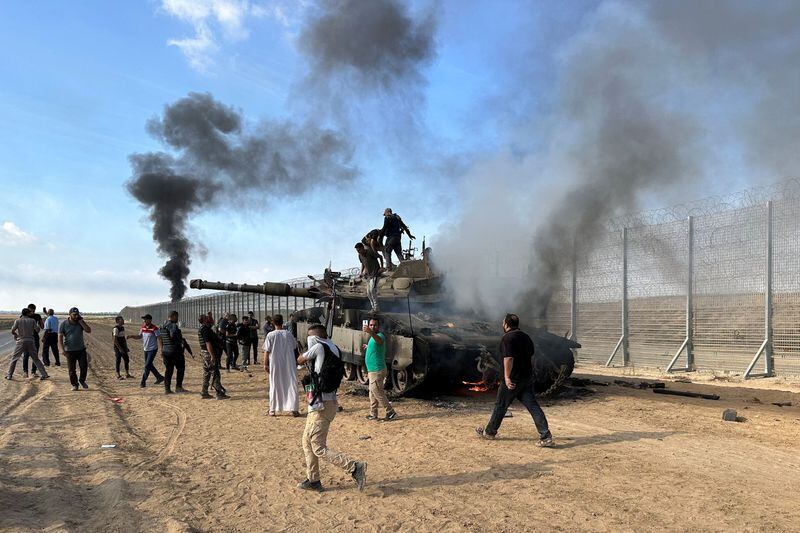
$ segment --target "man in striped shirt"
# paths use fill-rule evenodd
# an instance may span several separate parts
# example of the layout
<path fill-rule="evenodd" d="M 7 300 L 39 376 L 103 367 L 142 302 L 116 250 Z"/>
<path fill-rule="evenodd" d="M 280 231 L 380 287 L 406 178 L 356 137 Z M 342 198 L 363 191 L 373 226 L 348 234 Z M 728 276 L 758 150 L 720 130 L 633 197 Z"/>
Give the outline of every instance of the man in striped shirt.
<path fill-rule="evenodd" d="M 145 361 L 143 374 L 140 386 L 142 388 L 146 387 L 146 382 L 151 372 L 156 378 L 155 384 L 157 385 L 163 382 L 164 378 L 156 368 L 154 362 L 159 346 L 161 333 L 158 327 L 152 323 L 152 316 L 149 314 L 142 316 L 143 322 L 138 335 L 130 335 L 126 337 L 129 339 L 142 339 Z"/>

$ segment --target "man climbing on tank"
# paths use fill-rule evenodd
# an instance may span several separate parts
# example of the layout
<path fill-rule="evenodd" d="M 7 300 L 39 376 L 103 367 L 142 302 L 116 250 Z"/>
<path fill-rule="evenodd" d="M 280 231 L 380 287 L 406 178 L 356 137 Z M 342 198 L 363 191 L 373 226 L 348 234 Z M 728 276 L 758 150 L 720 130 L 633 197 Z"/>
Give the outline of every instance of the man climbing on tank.
<path fill-rule="evenodd" d="M 371 248 L 365 246 L 361 241 L 355 244 L 355 250 L 357 251 L 361 265 L 360 276 L 364 278 L 366 283 L 368 297 L 370 301 L 373 311 L 378 311 L 377 296 L 377 285 L 378 277 L 382 269 L 378 260 L 378 254 Z"/>
<path fill-rule="evenodd" d="M 534 394 L 533 366 L 534 346 L 531 337 L 519 329 L 519 317 L 515 314 L 506 314 L 503 323 L 503 329 L 505 333 L 500 342 L 499 352 L 502 359 L 503 374 L 498 391 L 495 406 L 488 424 L 484 427 L 478 427 L 475 431 L 480 438 L 494 439 L 510 405 L 517 398 L 527 409 L 531 415 L 539 435 L 538 445 L 542 447 L 553 447 L 554 443 L 548 427 L 546 416 L 536 400 Z"/>
<path fill-rule="evenodd" d="M 370 231 L 362 238 L 361 242 L 368 248 L 372 249 L 376 253 L 382 269 L 384 266 L 384 260 L 382 254 L 384 251 L 384 247 L 381 236 L 381 229 L 376 228 Z"/>
<path fill-rule="evenodd" d="M 384 254 L 386 261 L 386 268 L 390 271 L 394 269 L 394 265 L 392 262 L 392 253 L 394 252 L 398 258 L 398 262 L 402 261 L 403 257 L 401 241 L 402 233 L 406 233 L 411 240 L 415 239 L 399 215 L 393 213 L 392 208 L 386 208 L 384 212 L 384 223 L 380 233 L 380 238 L 384 238 Z"/>

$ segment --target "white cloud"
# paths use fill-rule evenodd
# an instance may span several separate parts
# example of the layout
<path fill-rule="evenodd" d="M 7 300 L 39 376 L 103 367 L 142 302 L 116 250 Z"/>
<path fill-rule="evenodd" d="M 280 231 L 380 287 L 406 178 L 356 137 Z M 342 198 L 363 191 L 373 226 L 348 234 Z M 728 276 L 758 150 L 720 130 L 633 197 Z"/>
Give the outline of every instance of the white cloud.
<path fill-rule="evenodd" d="M 7 246 L 24 246 L 36 243 L 38 239 L 33 235 L 21 229 L 14 223 L 6 220 L 0 227 L 0 245 Z"/>
<path fill-rule="evenodd" d="M 195 31 L 194 37 L 168 40 L 168 44 L 179 48 L 183 53 L 193 68 L 201 72 L 206 72 L 213 63 L 214 54 L 219 50 L 218 40 L 215 33 L 218 29 L 227 41 L 239 41 L 245 39 L 250 35 L 245 23 L 249 17 L 261 17 L 274 13 L 272 8 L 259 4 L 253 4 L 248 0 L 162 0 L 162 9 L 168 14 L 182 21 L 192 24 Z"/>

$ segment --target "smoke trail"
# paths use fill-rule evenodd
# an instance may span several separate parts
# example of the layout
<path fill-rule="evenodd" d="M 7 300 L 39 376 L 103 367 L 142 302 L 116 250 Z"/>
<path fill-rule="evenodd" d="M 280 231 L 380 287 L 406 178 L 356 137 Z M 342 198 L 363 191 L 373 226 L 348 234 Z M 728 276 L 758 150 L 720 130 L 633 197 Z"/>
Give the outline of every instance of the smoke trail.
<path fill-rule="evenodd" d="M 192 214 L 200 210 L 219 207 L 221 198 L 270 197 L 301 194 L 312 186 L 348 182 L 358 176 L 358 170 L 351 164 L 352 148 L 340 134 L 308 123 L 300 125 L 287 122 L 263 121 L 251 130 L 246 129 L 240 112 L 213 99 L 210 94 L 192 93 L 165 108 L 163 116 L 151 119 L 147 125 L 148 132 L 175 152 L 175 156 L 162 152 L 132 154 L 129 159 L 134 174 L 126 185 L 129 192 L 148 210 L 153 226 L 153 237 L 159 253 L 168 259 L 158 273 L 171 283 L 171 299 L 176 300 L 184 296 L 193 247 L 187 235 L 187 225 Z"/>
<path fill-rule="evenodd" d="M 302 51 L 312 60 L 314 77 L 350 76 L 359 84 L 390 89 L 402 84 L 418 82 L 423 79 L 419 69 L 431 60 L 434 54 L 434 37 L 436 26 L 435 18 L 430 14 L 419 19 L 412 18 L 403 4 L 396 0 L 326 0 L 321 3 L 319 12 L 302 31 L 299 40 Z"/>
<path fill-rule="evenodd" d="M 800 42 L 795 29 L 800 21 L 800 6 L 787 2 L 756 6 L 745 2 L 695 2 L 683 1 L 640 3 L 608 1 L 587 16 L 581 30 L 557 52 L 558 73 L 551 100 L 542 116 L 528 117 L 527 133 L 535 132 L 533 139 L 512 139 L 510 145 L 545 146 L 523 155 L 502 154 L 485 160 L 473 170 L 464 186 L 464 216 L 456 231 L 449 228 L 438 247 L 456 287 L 475 287 L 490 271 L 484 256 L 498 250 L 503 260 L 516 262 L 515 280 L 498 279 L 490 291 L 459 291 L 461 305 L 498 313 L 524 302 L 531 305 L 530 313 L 540 315 L 573 259 L 576 243 L 580 255 L 590 252 L 609 217 L 640 208 L 643 200 L 682 191 L 701 195 L 713 167 L 724 161 L 736 168 L 745 154 L 749 173 L 797 168 L 800 121 L 793 109 L 800 86 Z M 533 289 L 520 299 L 520 279 L 532 273 Z M 510 90 L 525 90 L 520 84 Z"/>

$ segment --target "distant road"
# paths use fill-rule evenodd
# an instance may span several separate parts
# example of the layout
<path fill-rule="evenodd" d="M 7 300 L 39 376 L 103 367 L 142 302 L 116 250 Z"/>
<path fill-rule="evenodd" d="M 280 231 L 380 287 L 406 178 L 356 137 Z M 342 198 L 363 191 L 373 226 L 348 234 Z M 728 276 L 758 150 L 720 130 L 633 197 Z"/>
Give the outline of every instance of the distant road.
<path fill-rule="evenodd" d="M 15 343 L 9 331 L 0 332 L 0 357 L 3 357 L 12 351 Z"/>

